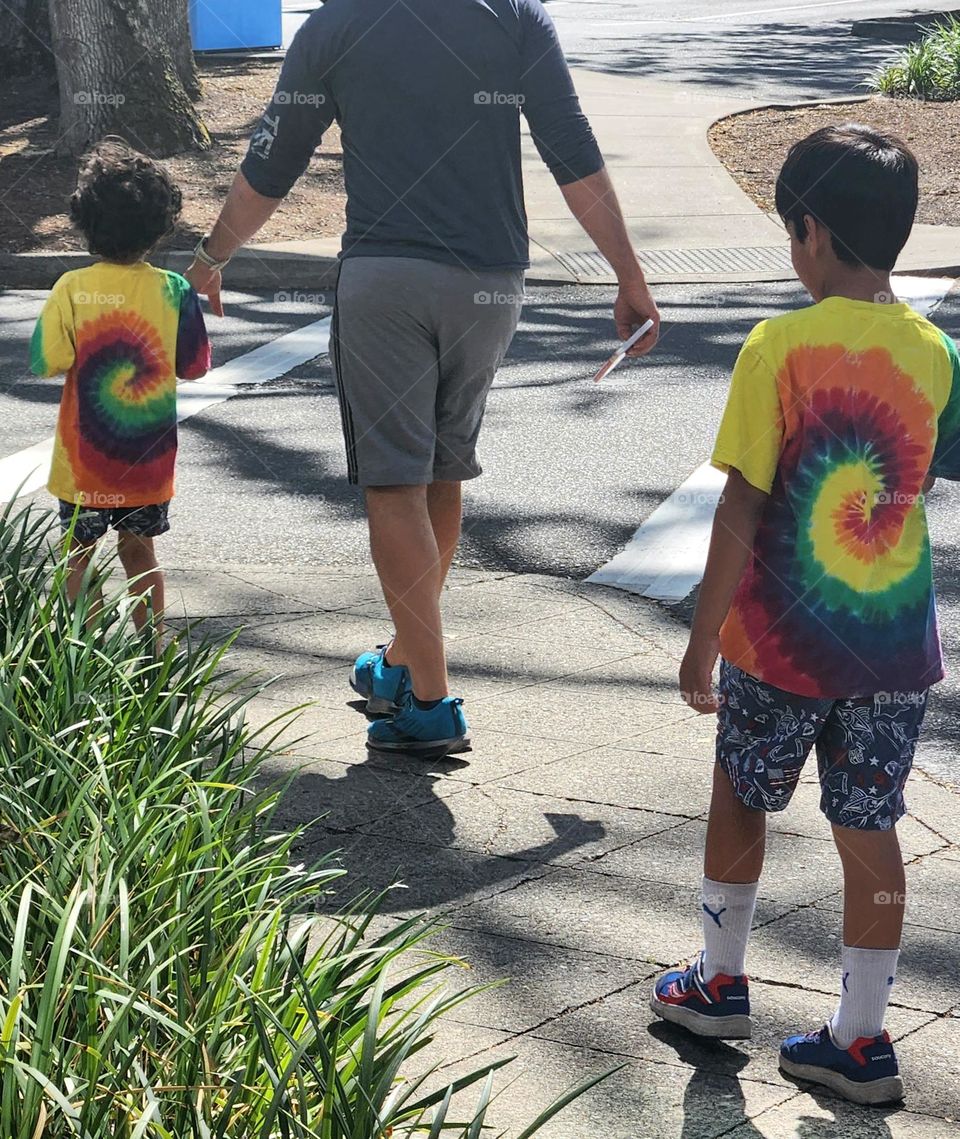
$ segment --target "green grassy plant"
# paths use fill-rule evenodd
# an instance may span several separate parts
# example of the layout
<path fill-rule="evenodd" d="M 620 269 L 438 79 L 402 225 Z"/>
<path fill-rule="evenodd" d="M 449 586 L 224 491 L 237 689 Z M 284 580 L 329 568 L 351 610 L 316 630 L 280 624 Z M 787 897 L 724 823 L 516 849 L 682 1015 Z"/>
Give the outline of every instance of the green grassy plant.
<path fill-rule="evenodd" d="M 928 29 L 922 40 L 910 45 L 882 67 L 867 82 L 867 86 L 877 93 L 893 97 L 938 101 L 953 100 L 960 97 L 960 19 L 951 17 L 944 22 Z"/>
<path fill-rule="evenodd" d="M 477 990 L 451 991 L 444 981 L 452 962 L 423 949 L 432 927 L 419 919 L 399 923 L 385 935 L 371 935 L 371 915 L 334 921 L 317 913 L 317 904 L 343 872 L 332 862 L 298 867 L 290 854 L 301 832 L 278 834 L 270 823 L 283 788 L 264 788 L 263 768 L 282 724 L 251 733 L 242 719 L 248 695 L 221 688 L 223 645 L 183 640 L 154 657 L 120 620 L 117 600 L 108 601 L 91 629 L 83 604 L 66 604 L 63 565 L 47 538 L 45 516 L 8 509 L 0 518 L 0 972 L 0 1136 L 9 1139 L 369 1139 L 418 1135 L 477 1139 L 484 1127 L 498 1061 L 443 1087 L 435 1068 L 410 1075 L 440 1019 Z M 480 1098 L 458 1123 L 452 1106 L 474 1085 Z M 531 1135 L 571 1097 L 565 1097 L 523 1134 Z"/>

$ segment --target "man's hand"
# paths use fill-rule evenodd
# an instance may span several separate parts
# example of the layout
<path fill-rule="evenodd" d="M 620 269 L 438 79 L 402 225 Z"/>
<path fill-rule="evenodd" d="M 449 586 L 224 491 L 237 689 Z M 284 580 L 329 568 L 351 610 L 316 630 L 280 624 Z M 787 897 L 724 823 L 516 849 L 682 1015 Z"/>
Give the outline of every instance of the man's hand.
<path fill-rule="evenodd" d="M 700 714 L 716 713 L 719 709 L 719 703 L 713 688 L 713 673 L 720 651 L 719 636 L 700 636 L 693 634 L 680 667 L 679 680 L 681 694 L 686 704 Z"/>
<path fill-rule="evenodd" d="M 207 297 L 212 311 L 216 316 L 222 317 L 224 313 L 221 297 L 222 276 L 219 271 L 214 272 L 209 267 L 198 261 L 194 260 L 185 273 L 185 277 L 199 295 Z"/>
<path fill-rule="evenodd" d="M 643 324 L 649 319 L 653 319 L 654 327 L 628 352 L 628 356 L 635 357 L 646 355 L 655 347 L 659 339 L 660 325 L 660 314 L 646 281 L 641 278 L 635 281 L 622 282 L 614 308 L 614 316 L 618 335 L 621 340 L 626 340 Z"/>

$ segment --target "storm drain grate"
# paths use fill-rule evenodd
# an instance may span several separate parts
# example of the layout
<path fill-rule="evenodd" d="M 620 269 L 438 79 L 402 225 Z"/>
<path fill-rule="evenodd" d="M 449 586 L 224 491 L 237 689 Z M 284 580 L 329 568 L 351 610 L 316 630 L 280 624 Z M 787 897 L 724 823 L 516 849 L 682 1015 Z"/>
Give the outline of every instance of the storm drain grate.
<path fill-rule="evenodd" d="M 793 274 L 790 251 L 784 247 L 740 247 L 742 248 L 658 249 L 638 251 L 642 263 L 648 272 L 660 275 L 729 274 L 782 272 Z M 555 256 L 565 269 L 580 279 L 592 277 L 608 277 L 612 271 L 606 259 L 599 252 L 556 252 Z"/>

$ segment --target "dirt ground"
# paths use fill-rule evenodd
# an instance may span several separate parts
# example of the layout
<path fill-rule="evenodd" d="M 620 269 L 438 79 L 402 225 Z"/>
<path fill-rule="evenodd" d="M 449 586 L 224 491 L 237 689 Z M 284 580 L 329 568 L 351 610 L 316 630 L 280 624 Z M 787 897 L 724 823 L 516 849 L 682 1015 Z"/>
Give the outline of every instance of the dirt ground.
<path fill-rule="evenodd" d="M 960 102 L 934 103 L 873 97 L 864 102 L 806 107 L 792 110 L 761 110 L 734 116 L 718 123 L 709 134 L 712 148 L 746 193 L 764 210 L 773 212 L 775 180 L 790 145 L 820 127 L 854 121 L 900 136 L 915 150 L 921 166 L 921 197 L 918 222 L 960 226 Z"/>
<path fill-rule="evenodd" d="M 66 203 L 76 184 L 77 160 L 57 158 L 51 151 L 56 140 L 58 101 L 56 86 L 31 78 L 5 78 L 0 95 L 0 252 L 84 248 L 66 216 Z M 215 143 L 210 151 L 175 157 L 164 162 L 184 192 L 184 209 L 179 231 L 171 241 L 172 246 L 185 249 L 212 225 L 244 153 L 253 129 L 274 88 L 279 73 L 280 61 L 203 61 L 200 66 L 205 91 L 199 108 Z M 322 150 L 315 155 L 307 172 L 256 240 L 267 242 L 312 237 L 333 237 L 341 234 L 345 201 L 339 131 L 334 125 L 326 135 Z"/>

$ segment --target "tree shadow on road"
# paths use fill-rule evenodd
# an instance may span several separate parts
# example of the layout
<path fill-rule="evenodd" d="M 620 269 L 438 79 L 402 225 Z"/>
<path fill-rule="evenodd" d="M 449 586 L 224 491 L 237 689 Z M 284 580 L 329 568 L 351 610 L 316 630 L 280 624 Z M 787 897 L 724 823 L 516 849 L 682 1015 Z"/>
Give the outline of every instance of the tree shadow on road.
<path fill-rule="evenodd" d="M 568 57 L 572 65 L 587 69 L 628 74 L 702 87 L 716 93 L 750 96 L 767 92 L 793 98 L 858 97 L 867 93 L 862 84 L 880 63 L 903 46 L 851 36 L 849 22 L 823 24 L 692 22 L 673 30 L 612 41 L 596 40 L 596 51 L 580 57 L 575 52 Z"/>

